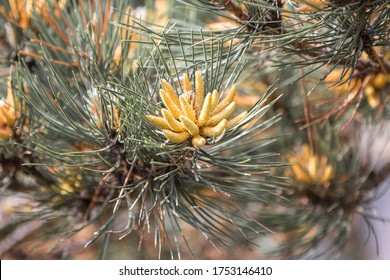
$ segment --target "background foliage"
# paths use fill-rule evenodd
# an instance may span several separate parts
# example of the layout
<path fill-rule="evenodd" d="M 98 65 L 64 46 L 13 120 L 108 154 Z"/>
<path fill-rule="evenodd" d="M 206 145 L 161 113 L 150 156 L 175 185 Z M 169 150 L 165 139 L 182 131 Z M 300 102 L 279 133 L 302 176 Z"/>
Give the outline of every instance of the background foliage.
<path fill-rule="evenodd" d="M 374 220 L 387 222 L 386 213 L 376 212 L 372 204 L 387 190 L 390 161 L 389 108 L 390 78 L 390 8 L 387 0 L 299 1 L 267 0 L 233 1 L 216 0 L 166 1 L 64 0 L 0 0 L 1 85 L 0 124 L 0 255 L 4 258 L 30 259 L 41 258 L 202 258 L 338 258 L 356 236 L 355 225 L 359 219 L 375 238 Z M 220 118 L 226 122 L 231 116 L 238 116 L 233 124 L 210 136 L 206 132 L 206 125 L 194 123 L 206 140 L 206 146 L 193 146 L 186 123 L 180 117 L 162 118 L 159 126 L 147 116 L 160 116 L 163 108 L 174 115 L 173 96 L 184 96 L 198 117 L 200 110 L 193 99 L 219 92 L 219 102 L 236 109 Z M 173 133 L 188 133 L 187 140 L 173 142 L 163 130 L 165 126 Z M 229 93 L 236 85 L 237 92 L 230 101 Z M 174 94 L 164 98 L 164 92 L 169 92 L 168 83 Z M 187 76 L 192 89 L 185 85 Z M 174 129 L 173 122 L 182 127 Z"/>

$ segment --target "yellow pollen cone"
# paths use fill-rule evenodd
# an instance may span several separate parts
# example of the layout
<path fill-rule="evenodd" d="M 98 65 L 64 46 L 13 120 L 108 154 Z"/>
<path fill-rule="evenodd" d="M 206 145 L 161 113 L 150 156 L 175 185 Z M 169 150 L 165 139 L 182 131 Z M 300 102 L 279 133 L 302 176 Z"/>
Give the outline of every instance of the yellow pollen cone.
<path fill-rule="evenodd" d="M 202 77 L 200 71 L 196 71 L 195 76 L 195 108 L 198 116 L 200 113 L 200 111 L 203 105 L 204 95 L 204 85 Z"/>
<path fill-rule="evenodd" d="M 165 80 L 162 80 L 162 84 L 163 86 L 165 91 L 169 97 L 176 106 L 180 107 L 180 104 L 177 96 L 174 90 L 170 84 Z"/>
<path fill-rule="evenodd" d="M 234 84 L 230 90 L 229 90 L 227 94 L 223 99 L 215 108 L 212 113 L 215 114 L 220 112 L 225 109 L 228 105 L 232 104 L 231 103 L 234 99 L 236 92 L 236 87 Z"/>
<path fill-rule="evenodd" d="M 202 133 L 204 136 L 211 137 L 216 137 L 222 134 L 226 127 L 227 121 L 228 120 L 224 119 L 221 121 L 216 126 L 212 127 L 205 127 L 202 129 Z"/>
<path fill-rule="evenodd" d="M 146 118 L 154 124 L 159 127 L 163 129 L 168 129 L 170 128 L 166 120 L 163 118 L 151 115 L 146 115 Z"/>
<path fill-rule="evenodd" d="M 190 136 L 190 134 L 186 131 L 178 132 L 173 132 L 169 130 L 165 130 L 165 129 L 162 131 L 165 137 L 172 142 L 175 143 L 179 144 L 182 143 L 187 140 Z"/>
<path fill-rule="evenodd" d="M 195 123 L 185 116 L 181 116 L 180 119 L 182 123 L 186 129 L 191 135 L 195 136 L 199 134 L 199 128 Z"/>
<path fill-rule="evenodd" d="M 169 127 L 172 131 L 179 132 L 184 131 L 184 127 L 183 126 L 180 122 L 176 120 L 170 112 L 171 111 L 169 111 L 165 109 L 161 109 L 162 114 L 166 121 Z"/>
<path fill-rule="evenodd" d="M 234 113 L 235 107 L 236 105 L 234 101 L 233 101 L 222 111 L 216 114 L 213 114 L 210 118 L 205 125 L 208 126 L 214 126 L 218 124 L 221 120 L 230 118 L 230 116 Z"/>
<path fill-rule="evenodd" d="M 197 135 L 193 137 L 191 142 L 194 147 L 198 147 L 199 148 L 205 145 L 206 143 L 206 139 L 203 137 L 199 135 Z"/>
<path fill-rule="evenodd" d="M 201 111 L 199 115 L 198 122 L 198 126 L 201 127 L 209 120 L 211 114 L 212 108 L 212 97 L 211 93 L 208 93 L 206 97 Z"/>
<path fill-rule="evenodd" d="M 218 103 L 219 98 L 219 94 L 217 90 L 214 90 L 212 94 L 212 111 L 214 110 Z"/>
<path fill-rule="evenodd" d="M 247 112 L 245 111 L 236 116 L 232 119 L 228 120 L 226 125 L 226 129 L 228 129 L 234 126 L 244 119 L 247 114 Z"/>
<path fill-rule="evenodd" d="M 195 112 L 192 107 L 189 103 L 186 97 L 182 95 L 179 99 L 181 107 L 181 109 L 185 116 L 189 118 L 190 120 L 194 122 L 196 121 L 196 117 Z"/>
<path fill-rule="evenodd" d="M 164 90 L 160 90 L 160 95 L 163 102 L 167 108 L 172 114 L 178 120 L 181 114 L 180 105 L 178 106 L 174 103 L 170 97 Z M 177 100 L 177 97 L 176 98 Z"/>
<path fill-rule="evenodd" d="M 192 88 L 191 83 L 187 74 L 184 74 L 183 76 L 183 80 L 182 82 L 183 86 L 183 90 L 187 93 L 192 91 Z"/>

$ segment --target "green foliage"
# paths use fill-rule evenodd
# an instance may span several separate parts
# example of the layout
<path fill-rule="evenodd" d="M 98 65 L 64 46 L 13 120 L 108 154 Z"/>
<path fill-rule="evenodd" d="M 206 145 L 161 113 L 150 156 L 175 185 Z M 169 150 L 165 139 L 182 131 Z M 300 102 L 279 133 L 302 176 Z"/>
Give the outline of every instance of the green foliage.
<path fill-rule="evenodd" d="M 373 216 L 367 205 L 388 173 L 387 165 L 379 170 L 372 161 L 369 166 L 361 151 L 362 139 L 361 124 L 375 117 L 381 122 L 388 120 L 389 66 L 389 28 L 390 16 L 387 0 L 332 2 L 322 9 L 312 9 L 304 12 L 291 3 L 280 1 L 167 1 L 171 8 L 169 21 L 157 21 L 158 8 L 153 9 L 155 1 L 47 1 L 35 6 L 28 23 L 23 26 L 6 0 L 1 19 L 14 27 L 0 33 L 7 59 L 3 66 L 11 75 L 11 88 L 3 87 L 2 97 L 11 91 L 18 114 L 12 137 L 0 142 L 2 195 L 7 198 L 26 195 L 28 207 L 17 223 L 0 229 L 0 236 L 9 236 L 21 225 L 35 221 L 46 222 L 36 226 L 43 231 L 43 238 L 55 240 L 52 251 L 65 252 L 63 245 L 80 232 L 92 227 L 94 233 L 84 245 L 100 247 L 100 258 L 112 257 L 109 249 L 119 238 L 123 244 L 139 237 L 140 246 L 157 248 L 157 258 L 205 257 L 193 251 L 192 232 L 198 232 L 217 252 L 242 247 L 254 250 L 259 235 L 268 240 L 282 236 L 275 247 L 263 253 L 265 257 L 294 258 L 336 257 L 350 238 L 352 218 L 357 214 L 370 221 Z M 175 145 L 145 115 L 158 115 L 164 104 L 159 95 L 163 80 L 169 81 L 177 95 L 186 94 L 181 78 L 186 74 L 194 86 L 196 70 L 201 72 L 204 84 L 204 95 L 217 89 L 223 96 L 236 83 L 241 100 L 257 99 L 249 105 L 237 99 L 238 111 L 249 110 L 244 119 L 199 149 L 187 141 Z M 382 105 L 374 111 L 366 91 L 379 74 L 384 75 L 384 85 L 375 89 Z M 297 168 L 292 159 L 304 145 L 311 148 L 305 161 Z M 341 95 L 335 93 L 334 85 L 347 86 Z M 154 236 L 154 245 L 146 242 L 148 233 Z M 10 35 L 11 31 L 18 35 L 18 45 Z M 321 167 L 331 172 L 321 177 Z M 339 71 L 335 80 L 329 80 L 330 75 Z M 333 102 L 326 100 L 332 94 Z M 365 97 L 370 103 L 362 104 Z"/>

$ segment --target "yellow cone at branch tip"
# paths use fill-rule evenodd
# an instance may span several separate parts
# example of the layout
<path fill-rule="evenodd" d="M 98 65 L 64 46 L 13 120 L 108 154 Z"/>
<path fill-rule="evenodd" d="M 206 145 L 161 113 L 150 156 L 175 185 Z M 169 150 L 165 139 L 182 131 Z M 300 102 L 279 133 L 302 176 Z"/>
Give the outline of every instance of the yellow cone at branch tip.
<path fill-rule="evenodd" d="M 169 97 L 176 106 L 180 107 L 180 104 L 177 96 L 173 88 L 167 81 L 163 80 L 162 79 L 162 84 L 164 88 L 165 91 Z"/>
<path fill-rule="evenodd" d="M 175 132 L 179 132 L 184 131 L 184 128 L 182 124 L 174 118 L 174 117 L 171 113 L 171 112 L 165 109 L 161 109 L 162 114 L 166 121 L 170 129 Z"/>
<path fill-rule="evenodd" d="M 334 171 L 332 166 L 327 163 L 327 157 L 323 155 L 324 156 L 319 156 L 314 154 L 307 145 L 303 145 L 300 150 L 298 154 L 294 156 L 290 156 L 288 159 L 291 164 L 291 168 L 292 176 L 296 182 L 297 182 L 309 185 L 321 185 L 325 186 L 329 184 L 334 175 Z"/>
<path fill-rule="evenodd" d="M 307 169 L 306 169 L 308 173 L 311 178 L 315 178 L 317 177 L 318 169 L 318 159 L 315 157 L 312 156 L 308 158 L 308 162 Z"/>
<path fill-rule="evenodd" d="M 169 126 L 166 120 L 163 118 L 151 115 L 146 115 L 146 118 L 154 124 L 159 127 L 163 129 L 169 129 Z"/>
<path fill-rule="evenodd" d="M 227 94 L 222 100 L 215 108 L 213 111 L 213 114 L 219 113 L 220 112 L 226 108 L 227 106 L 231 104 L 231 103 L 234 99 L 236 92 L 236 87 L 234 84 Z"/>
<path fill-rule="evenodd" d="M 191 83 L 187 74 L 184 74 L 183 77 L 183 88 L 186 93 L 191 92 L 192 90 L 192 88 Z"/>
<path fill-rule="evenodd" d="M 169 130 L 164 129 L 163 131 L 162 131 L 165 137 L 172 142 L 175 143 L 179 144 L 182 143 L 187 140 L 190 136 L 190 135 L 187 131 L 177 132 L 173 132 Z"/>
<path fill-rule="evenodd" d="M 182 123 L 186 129 L 191 135 L 195 136 L 199 134 L 199 128 L 195 123 L 185 116 L 181 116 L 180 119 Z"/>
<path fill-rule="evenodd" d="M 211 98 L 212 106 L 212 111 L 214 110 L 218 103 L 219 95 L 218 91 L 216 90 L 214 90 L 212 94 L 212 100 Z"/>
<path fill-rule="evenodd" d="M 175 93 L 175 89 L 164 80 L 161 82 L 164 89 L 160 89 L 160 95 L 162 100 L 166 107 L 161 110 L 162 117 L 146 115 L 147 119 L 161 129 L 166 138 L 171 142 L 180 144 L 190 139 L 192 146 L 200 148 L 207 144 L 207 137 L 212 138 L 219 136 L 226 130 L 234 126 L 244 119 L 247 113 L 243 112 L 235 117 L 230 119 L 234 112 L 236 105 L 234 101 L 236 90 L 235 85 L 227 92 L 223 100 L 218 104 L 219 98 L 219 94 L 217 90 L 210 91 L 205 97 L 204 88 L 204 83 L 200 71 L 195 71 L 195 85 L 194 90 L 187 75 L 185 73 L 181 80 L 184 93 L 178 97 Z"/>
<path fill-rule="evenodd" d="M 219 122 L 216 126 L 212 127 L 204 127 L 202 131 L 204 136 L 211 137 L 216 137 L 222 134 L 222 133 L 226 128 L 227 121 L 228 120 L 224 119 L 223 120 Z"/>
<path fill-rule="evenodd" d="M 234 126 L 243 120 L 247 114 L 247 112 L 245 111 L 241 113 L 228 121 L 227 120 L 226 129 L 228 129 Z"/>
<path fill-rule="evenodd" d="M 230 118 L 230 116 L 234 113 L 235 107 L 236 105 L 234 101 L 233 101 L 222 111 L 216 114 L 211 116 L 209 120 L 207 121 L 205 125 L 208 126 L 213 126 L 218 124 L 221 120 Z"/>
<path fill-rule="evenodd" d="M 201 109 L 203 105 L 204 95 L 204 85 L 202 77 L 200 71 L 196 71 L 195 76 L 195 106 L 197 113 L 198 116 L 199 114 Z"/>
<path fill-rule="evenodd" d="M 172 100 L 169 96 L 164 90 L 160 90 L 160 96 L 167 109 L 169 110 L 176 119 L 180 119 L 179 118 L 181 114 L 181 111 L 179 107 L 181 105 L 177 106 Z M 177 97 L 176 98 L 177 100 Z"/>
<path fill-rule="evenodd" d="M 390 82 L 390 74 L 381 72 L 375 73 L 369 73 L 363 79 L 359 73 L 358 69 L 353 72 L 349 70 L 345 73 L 343 78 L 341 80 L 341 76 L 343 75 L 343 69 L 336 69 L 329 73 L 325 79 L 329 86 L 330 90 L 338 94 L 344 95 L 348 92 L 348 98 L 345 99 L 346 104 L 360 93 L 362 88 L 365 95 L 366 95 L 366 99 L 371 108 L 376 108 L 380 105 L 381 101 L 381 96 L 386 95 L 386 89 Z M 368 61 L 368 57 L 364 52 L 360 58 L 364 61 Z M 390 52 L 386 52 L 384 56 L 386 57 L 386 53 L 390 55 Z M 350 77 L 350 80 L 347 79 Z"/>
<path fill-rule="evenodd" d="M 206 139 L 203 137 L 199 135 L 197 135 L 193 137 L 191 142 L 193 146 L 200 148 L 201 147 L 205 145 L 206 143 Z"/>
<path fill-rule="evenodd" d="M 297 182 L 308 184 L 312 184 L 313 182 L 311 178 L 309 176 L 307 172 L 303 169 L 302 168 L 298 163 L 291 165 L 291 167 L 293 172 L 294 178 Z"/>
<path fill-rule="evenodd" d="M 212 109 L 212 97 L 211 93 L 208 93 L 204 101 L 204 103 L 201 111 L 199 115 L 198 122 L 198 126 L 202 127 L 209 119 Z"/>
<path fill-rule="evenodd" d="M 180 105 L 181 105 L 181 109 L 185 116 L 187 117 L 194 122 L 196 121 L 196 116 L 195 112 L 185 96 L 183 95 L 179 97 Z"/>

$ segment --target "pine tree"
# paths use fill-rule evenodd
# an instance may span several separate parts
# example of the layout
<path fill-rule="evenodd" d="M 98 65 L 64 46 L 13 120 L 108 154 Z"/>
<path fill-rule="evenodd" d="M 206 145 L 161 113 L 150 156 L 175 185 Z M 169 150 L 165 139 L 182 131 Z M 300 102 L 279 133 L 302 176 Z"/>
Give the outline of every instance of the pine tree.
<path fill-rule="evenodd" d="M 389 99 L 390 87 L 390 6 L 387 0 L 235 0 L 146 1 L 118 0 L 0 0 L 1 81 L 0 128 L 1 227 L 0 254 L 8 258 L 78 258 L 77 253 L 87 253 L 86 258 L 120 258 L 121 254 L 133 258 L 215 258 L 240 258 L 252 250 L 254 258 L 338 258 L 353 235 L 353 221 L 360 216 L 371 232 L 373 219 L 386 220 L 386 213 L 375 213 L 371 207 L 390 171 Z"/>

